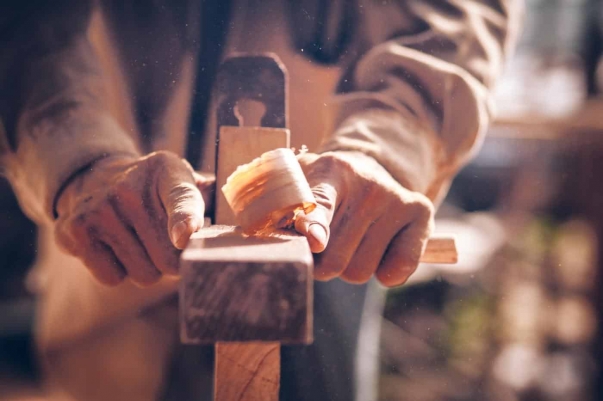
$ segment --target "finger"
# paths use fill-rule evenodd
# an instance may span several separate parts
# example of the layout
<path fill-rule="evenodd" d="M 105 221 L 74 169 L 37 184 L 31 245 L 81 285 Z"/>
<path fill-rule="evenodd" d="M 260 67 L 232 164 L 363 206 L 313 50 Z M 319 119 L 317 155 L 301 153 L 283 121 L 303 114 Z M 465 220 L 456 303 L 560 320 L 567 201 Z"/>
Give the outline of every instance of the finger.
<path fill-rule="evenodd" d="M 417 268 L 422 254 L 424 250 L 431 230 L 429 222 L 420 220 L 415 220 L 396 234 L 385 253 L 383 260 L 377 270 L 376 275 L 377 279 L 384 285 L 388 287 L 403 285 Z"/>
<path fill-rule="evenodd" d="M 342 280 L 355 284 L 360 284 L 369 281 L 376 271 L 380 264 L 391 240 L 405 223 L 401 222 L 396 222 L 392 224 L 391 218 L 387 215 L 379 218 L 375 223 L 370 225 L 357 248 L 355 253 L 345 270 L 341 275 Z"/>
<path fill-rule="evenodd" d="M 196 185 L 192 174 L 184 163 L 171 163 L 167 169 L 163 169 L 160 173 L 158 184 L 158 192 L 164 208 L 168 216 L 168 230 L 172 244 L 179 249 L 183 249 L 186 245 L 192 233 L 203 227 L 203 221 L 205 206 L 200 192 Z"/>
<path fill-rule="evenodd" d="M 153 224 L 147 220 L 142 220 L 138 224 L 134 229 L 139 239 L 151 260 L 155 268 L 164 274 L 170 275 L 174 275 L 178 274 L 179 258 L 181 251 L 173 246 L 169 238 L 165 229 L 165 223 L 158 228 L 158 224 Z"/>
<path fill-rule="evenodd" d="M 340 216 L 336 215 L 331 227 L 331 231 L 333 234 L 328 247 L 322 253 L 316 257 L 315 278 L 319 280 L 328 280 L 340 276 L 342 272 L 346 269 L 372 222 L 370 218 L 361 218 L 354 215 L 352 209 L 342 211 Z"/>
<path fill-rule="evenodd" d="M 180 251 L 173 246 L 169 237 L 168 232 L 165 228 L 167 225 L 167 217 L 158 198 L 146 193 L 147 189 L 145 188 L 141 201 L 142 207 L 136 207 L 128 213 L 121 213 L 122 216 L 129 215 L 128 223 L 133 227 L 140 241 L 143 245 L 152 262 L 157 269 L 164 274 L 168 274 L 172 275 L 178 273 L 178 263 Z"/>
<path fill-rule="evenodd" d="M 333 219 L 334 214 L 338 204 L 338 193 L 336 187 L 326 182 L 322 182 L 312 187 L 312 191 L 317 202 L 317 208 L 307 215 L 302 213 L 297 216 L 295 223 L 295 229 L 307 238 L 312 252 L 317 253 L 323 252 L 329 242 L 330 234 L 330 225 Z"/>
<path fill-rule="evenodd" d="M 59 245 L 72 255 L 80 259 L 94 277 L 100 282 L 105 285 L 114 286 L 122 282 L 126 276 L 126 270 L 115 256 L 110 247 L 103 243 L 96 235 L 96 229 L 89 224 L 94 215 L 90 214 L 80 214 L 73 218 L 66 220 L 60 220 L 57 225 L 55 230 L 56 240 Z"/>
<path fill-rule="evenodd" d="M 83 249 L 79 257 L 94 277 L 100 282 L 109 286 L 115 286 L 121 283 L 125 278 L 127 274 L 125 269 L 113 252 L 111 248 L 103 242 L 95 238 Z"/>
<path fill-rule="evenodd" d="M 130 279 L 136 284 L 143 286 L 152 284 L 158 281 L 161 276 L 160 272 L 153 264 L 143 245 L 138 238 L 133 228 L 119 218 L 115 210 L 112 209 L 103 214 L 103 229 L 98 231 L 96 236 L 109 246 L 121 264 L 125 269 Z"/>

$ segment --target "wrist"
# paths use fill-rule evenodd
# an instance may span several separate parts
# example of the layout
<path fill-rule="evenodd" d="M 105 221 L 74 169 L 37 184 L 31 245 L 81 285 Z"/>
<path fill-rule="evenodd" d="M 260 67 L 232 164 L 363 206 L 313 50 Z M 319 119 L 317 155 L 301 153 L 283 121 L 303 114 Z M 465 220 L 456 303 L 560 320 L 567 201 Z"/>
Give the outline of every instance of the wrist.
<path fill-rule="evenodd" d="M 137 157 L 131 154 L 104 154 L 99 157 L 91 161 L 87 164 L 76 170 L 67 178 L 59 188 L 56 194 L 53 204 L 53 212 L 55 219 L 63 212 L 69 209 L 81 192 L 90 192 L 91 186 L 100 187 L 108 183 L 108 176 L 116 174 L 135 161 Z"/>

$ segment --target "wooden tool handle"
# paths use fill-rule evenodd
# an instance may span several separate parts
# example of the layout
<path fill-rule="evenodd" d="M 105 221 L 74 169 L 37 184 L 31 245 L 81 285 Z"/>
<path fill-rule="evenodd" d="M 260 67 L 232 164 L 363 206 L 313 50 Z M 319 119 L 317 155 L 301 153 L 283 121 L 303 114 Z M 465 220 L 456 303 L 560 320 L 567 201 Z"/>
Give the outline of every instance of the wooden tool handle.
<path fill-rule="evenodd" d="M 443 264 L 455 264 L 458 260 L 458 254 L 454 237 L 437 236 L 429 238 L 424 252 L 420 259 L 420 263 Z"/>

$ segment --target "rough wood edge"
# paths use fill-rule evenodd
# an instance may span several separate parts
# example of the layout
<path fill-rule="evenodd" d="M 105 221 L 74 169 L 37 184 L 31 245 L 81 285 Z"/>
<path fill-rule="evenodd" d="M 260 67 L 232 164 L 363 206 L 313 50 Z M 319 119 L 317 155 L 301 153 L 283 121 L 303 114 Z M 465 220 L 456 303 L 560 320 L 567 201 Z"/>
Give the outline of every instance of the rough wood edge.
<path fill-rule="evenodd" d="M 421 263 L 439 264 L 454 264 L 458 262 L 458 255 L 455 238 L 447 236 L 438 236 L 429 238 L 424 252 L 420 260 Z"/>

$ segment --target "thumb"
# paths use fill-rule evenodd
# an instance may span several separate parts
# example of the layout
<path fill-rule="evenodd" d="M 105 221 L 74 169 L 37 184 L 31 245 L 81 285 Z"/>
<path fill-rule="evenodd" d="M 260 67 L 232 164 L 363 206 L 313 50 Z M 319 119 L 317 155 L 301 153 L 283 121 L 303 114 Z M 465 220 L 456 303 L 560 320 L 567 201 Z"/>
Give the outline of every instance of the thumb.
<path fill-rule="evenodd" d="M 198 188 L 192 173 L 186 164 L 182 163 L 175 163 L 174 165 L 168 166 L 163 170 L 158 185 L 159 196 L 167 214 L 168 218 L 168 231 L 172 244 L 179 249 L 183 249 L 186 245 L 191 235 L 203 227 L 205 209 L 205 205 L 201 193 Z"/>
<path fill-rule="evenodd" d="M 336 208 L 338 195 L 335 187 L 327 183 L 320 183 L 311 188 L 317 202 L 317 207 L 311 212 L 307 214 L 302 213 L 298 215 L 295 221 L 295 229 L 307 238 L 312 252 L 317 253 L 323 252 L 328 243 L 330 235 L 330 225 Z"/>

